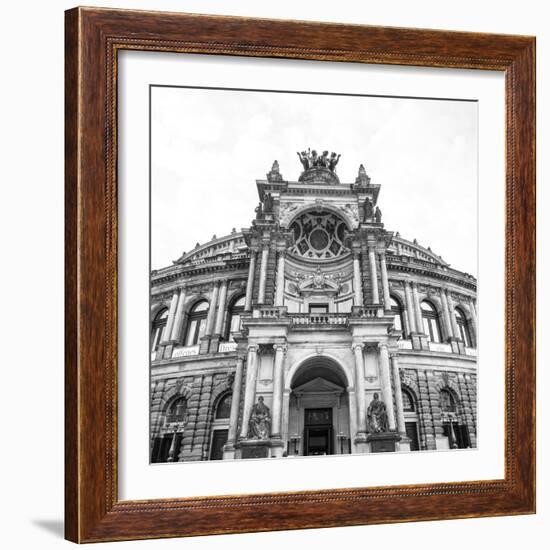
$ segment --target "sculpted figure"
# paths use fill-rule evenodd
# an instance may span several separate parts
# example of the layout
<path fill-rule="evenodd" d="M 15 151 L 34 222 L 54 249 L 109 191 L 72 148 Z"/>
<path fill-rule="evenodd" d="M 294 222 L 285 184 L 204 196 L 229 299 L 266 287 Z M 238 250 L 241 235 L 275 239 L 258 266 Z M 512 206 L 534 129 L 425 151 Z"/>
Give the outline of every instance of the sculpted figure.
<path fill-rule="evenodd" d="M 251 438 L 265 440 L 269 438 L 271 425 L 270 409 L 265 405 L 263 396 L 260 396 L 257 403 L 253 406 L 249 422 L 249 430 L 248 437 Z"/>
<path fill-rule="evenodd" d="M 266 194 L 264 198 L 264 204 L 263 209 L 264 213 L 271 213 L 273 210 L 273 200 L 271 194 Z"/>
<path fill-rule="evenodd" d="M 338 154 L 337 156 L 335 152 L 332 152 L 331 155 L 328 165 L 329 169 L 332 171 L 334 171 L 337 164 L 338 164 L 340 156 L 342 155 Z"/>
<path fill-rule="evenodd" d="M 379 207 L 377 205 L 374 215 L 376 223 L 381 223 L 382 215 L 382 213 Z"/>
<path fill-rule="evenodd" d="M 310 154 L 310 166 L 313 167 L 317 167 L 319 164 L 319 157 L 316 151 L 317 150 L 312 150 Z"/>
<path fill-rule="evenodd" d="M 324 151 L 321 157 L 319 157 L 319 165 L 326 168 L 329 168 L 329 162 L 330 164 L 329 156 L 328 158 L 329 153 L 328 151 Z"/>
<path fill-rule="evenodd" d="M 379 398 L 378 393 L 374 393 L 373 398 L 367 410 L 367 422 L 369 430 L 372 433 L 388 432 L 388 421 L 386 409 L 386 405 Z"/>
<path fill-rule="evenodd" d="M 258 205 L 255 209 L 256 217 L 257 220 L 263 219 L 264 216 L 262 206 L 263 206 L 261 202 L 260 201 Z"/>
<path fill-rule="evenodd" d="M 298 158 L 299 156 L 300 161 L 303 166 L 304 170 L 308 170 L 310 168 L 308 156 L 305 150 L 301 152 L 297 152 Z"/>
<path fill-rule="evenodd" d="M 364 221 L 370 221 L 372 218 L 374 213 L 374 209 L 372 201 L 368 198 L 365 200 L 364 207 Z"/>

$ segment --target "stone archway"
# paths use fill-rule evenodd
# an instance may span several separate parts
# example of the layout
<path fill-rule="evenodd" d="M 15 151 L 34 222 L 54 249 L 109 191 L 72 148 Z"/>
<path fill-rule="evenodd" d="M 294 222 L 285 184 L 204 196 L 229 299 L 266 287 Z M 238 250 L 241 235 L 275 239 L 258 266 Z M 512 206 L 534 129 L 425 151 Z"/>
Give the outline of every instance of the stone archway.
<path fill-rule="evenodd" d="M 350 410 L 355 410 L 350 405 L 349 381 L 346 372 L 335 360 L 325 356 L 318 355 L 307 359 L 295 368 L 287 382 L 288 408 L 288 454 L 293 455 L 311 455 L 348 454 L 352 451 L 350 435 L 353 427 L 350 421 Z"/>

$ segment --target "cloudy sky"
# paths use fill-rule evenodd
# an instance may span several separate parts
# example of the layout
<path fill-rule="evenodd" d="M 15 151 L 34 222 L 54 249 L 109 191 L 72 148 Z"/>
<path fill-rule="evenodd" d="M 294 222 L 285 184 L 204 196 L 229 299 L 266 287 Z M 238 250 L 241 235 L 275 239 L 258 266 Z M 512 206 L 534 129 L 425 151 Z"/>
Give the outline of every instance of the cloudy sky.
<path fill-rule="evenodd" d="M 398 98 L 359 97 L 306 94 L 154 87 L 151 101 L 152 169 L 151 209 L 152 269 L 165 267 L 195 245 L 229 233 L 234 226 L 237 230 L 250 225 L 258 199 L 255 179 L 264 179 L 274 160 L 278 160 L 283 178 L 296 181 L 302 169 L 295 152 L 308 148 L 335 151 L 342 154 L 337 170 L 340 180 L 346 183 L 355 181 L 359 164 L 363 163 L 373 182 L 382 186 L 379 201 L 386 229 L 399 232 L 404 237 L 429 247 L 456 268 L 477 276 L 477 104 L 473 102 Z"/>

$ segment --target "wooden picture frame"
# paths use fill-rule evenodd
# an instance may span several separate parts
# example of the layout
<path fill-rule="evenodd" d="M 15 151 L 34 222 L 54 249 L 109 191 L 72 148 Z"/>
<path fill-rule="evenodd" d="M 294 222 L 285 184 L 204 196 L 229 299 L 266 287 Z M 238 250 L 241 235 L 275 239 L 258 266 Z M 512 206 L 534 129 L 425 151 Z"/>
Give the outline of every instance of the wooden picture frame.
<path fill-rule="evenodd" d="M 66 171 L 66 388 L 65 392 L 66 482 L 66 538 L 75 542 L 91 542 L 444 519 L 535 513 L 535 41 L 533 37 L 259 19 L 88 8 L 76 8 L 66 12 Z M 468 482 L 261 494 L 119 502 L 117 489 L 117 53 L 125 49 L 244 56 L 502 71 L 506 78 L 506 223 L 505 478 Z"/>

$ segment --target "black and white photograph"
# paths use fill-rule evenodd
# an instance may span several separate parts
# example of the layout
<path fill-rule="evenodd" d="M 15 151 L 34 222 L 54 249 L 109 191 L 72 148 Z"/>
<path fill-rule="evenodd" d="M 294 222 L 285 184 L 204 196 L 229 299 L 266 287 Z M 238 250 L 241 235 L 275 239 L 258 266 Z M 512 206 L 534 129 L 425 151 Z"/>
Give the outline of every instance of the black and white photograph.
<path fill-rule="evenodd" d="M 391 452 L 456 451 L 477 448 L 478 102 L 453 98 L 391 97 L 329 93 L 150 85 L 150 461 L 154 463 L 303 457 Z"/>

